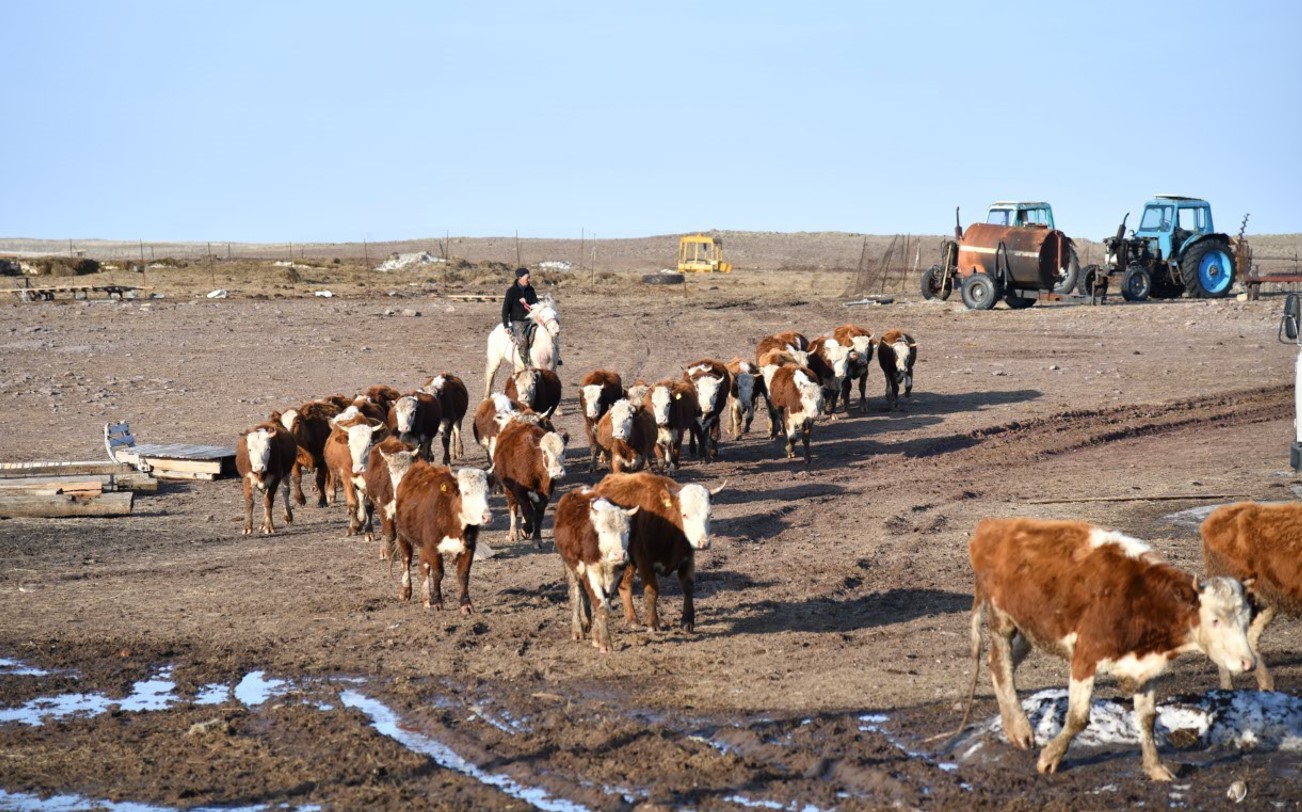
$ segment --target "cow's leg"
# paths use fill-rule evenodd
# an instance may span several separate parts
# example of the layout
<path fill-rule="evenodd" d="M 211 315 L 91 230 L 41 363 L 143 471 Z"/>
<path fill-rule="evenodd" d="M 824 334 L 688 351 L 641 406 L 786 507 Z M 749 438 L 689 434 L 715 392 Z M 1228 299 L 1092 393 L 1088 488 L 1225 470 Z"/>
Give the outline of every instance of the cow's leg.
<path fill-rule="evenodd" d="M 537 547 L 542 547 L 542 532 L 541 528 L 546 507 L 548 502 L 547 498 L 534 492 L 529 492 L 527 502 L 527 509 L 530 514 L 530 523 L 531 537 Z"/>
<path fill-rule="evenodd" d="M 333 468 L 326 467 L 326 475 L 323 495 L 325 504 L 331 506 L 335 503 L 338 484 L 338 476 Z"/>
<path fill-rule="evenodd" d="M 412 589 L 411 568 L 413 552 L 413 547 L 408 538 L 399 534 L 397 538 L 398 555 L 401 568 L 401 585 L 399 595 L 399 600 L 406 601 L 411 599 Z"/>
<path fill-rule="evenodd" d="M 889 410 L 894 410 L 898 408 L 898 399 L 899 385 L 893 375 L 886 375 L 886 399 Z"/>
<path fill-rule="evenodd" d="M 264 506 L 264 514 L 263 523 L 261 527 L 261 532 L 268 535 L 274 534 L 275 531 L 273 517 L 273 513 L 277 482 L 267 482 L 264 478 L 263 504 Z"/>
<path fill-rule="evenodd" d="M 604 654 L 608 654 L 611 650 L 608 619 L 609 615 L 609 609 L 606 602 L 599 600 L 590 583 L 584 580 L 584 593 L 585 609 L 592 631 L 592 645 Z"/>
<path fill-rule="evenodd" d="M 868 374 L 866 371 L 859 379 L 858 389 L 860 394 L 859 407 L 861 412 L 867 412 L 867 404 L 866 391 L 868 378 Z"/>
<path fill-rule="evenodd" d="M 460 594 L 458 603 L 461 614 L 470 615 L 473 611 L 473 606 L 469 594 L 469 583 L 470 571 L 474 556 L 474 550 L 468 548 L 456 556 L 455 562 Z M 440 568 L 440 578 L 442 573 Z"/>
<path fill-rule="evenodd" d="M 327 491 L 328 469 L 323 460 L 319 461 L 315 464 L 314 471 L 314 481 L 317 493 L 317 507 L 325 507 L 327 504 Z M 301 500 L 299 504 L 304 504 Z"/>
<path fill-rule="evenodd" d="M 507 537 L 507 542 L 515 542 L 519 540 L 519 535 L 517 531 L 517 516 L 519 509 L 513 487 L 504 483 L 504 494 L 507 504 L 510 521 L 510 525 Z"/>
<path fill-rule="evenodd" d="M 642 578 L 644 587 L 644 602 L 646 607 L 647 627 L 653 631 L 659 631 L 661 626 L 658 614 L 658 577 L 648 557 L 644 557 L 638 562 L 638 574 Z"/>
<path fill-rule="evenodd" d="M 293 499 L 301 506 L 306 505 L 306 497 L 302 488 L 302 465 L 297 461 L 292 465 L 291 475 Z"/>
<path fill-rule="evenodd" d="M 840 394 L 845 409 L 848 413 L 853 379 L 852 375 L 848 373 L 841 381 Z"/>
<path fill-rule="evenodd" d="M 811 462 L 810 453 L 810 444 L 812 436 L 812 429 L 813 421 L 808 419 L 802 424 L 801 431 L 801 439 L 802 437 L 805 464 L 807 465 Z"/>
<path fill-rule="evenodd" d="M 628 625 L 636 626 L 639 621 L 633 604 L 632 593 L 633 582 L 636 572 L 636 567 L 630 564 L 626 566 L 618 587 L 624 610 L 625 620 Z"/>
<path fill-rule="evenodd" d="M 351 476 L 342 476 L 344 493 L 349 520 L 347 536 L 353 536 L 360 531 L 361 523 L 359 516 L 361 509 L 358 503 L 358 493 Z"/>
<path fill-rule="evenodd" d="M 583 605 L 585 590 L 576 573 L 565 563 L 565 569 L 567 578 L 568 592 L 571 610 L 571 638 L 577 642 L 582 642 L 586 635 L 588 625 L 585 621 Z"/>
<path fill-rule="evenodd" d="M 688 557 L 678 569 L 677 573 L 683 593 L 683 611 L 680 623 L 681 628 L 689 633 L 694 631 L 695 614 L 694 607 L 694 582 L 695 578 L 694 557 Z"/>
<path fill-rule="evenodd" d="M 1070 680 L 1068 690 L 1068 708 L 1062 729 L 1041 752 L 1037 764 L 1037 770 L 1041 773 L 1055 773 L 1073 738 L 1088 726 L 1090 714 L 1090 703 L 1095 679 L 1092 672 L 1083 678 L 1078 678 L 1076 674 L 1077 669 L 1073 667 L 1073 674 Z M 1148 721 L 1149 744 L 1151 745 L 1153 715 L 1150 715 Z M 1145 749 L 1145 764 L 1146 770 L 1148 765 L 1148 753 Z M 1156 760 L 1156 749 L 1153 745 L 1152 757 Z M 1141 746 L 1143 743 L 1143 725 L 1141 724 Z M 1149 694 L 1150 704 L 1153 697 Z M 1152 704 L 1148 707 L 1152 713 Z M 1141 722 L 1137 715 L 1137 723 Z M 1139 708 L 1137 695 L 1137 710 Z"/>
<path fill-rule="evenodd" d="M 710 429 L 710 441 L 711 451 L 714 461 L 718 462 L 719 456 L 719 445 L 722 428 L 719 419 L 716 417 L 712 423 Z"/>
<path fill-rule="evenodd" d="M 364 540 L 367 542 L 374 542 L 374 536 L 373 529 L 374 523 L 375 505 L 370 497 L 368 492 L 363 491 L 359 494 L 360 502 L 364 510 L 364 520 L 363 524 L 364 532 Z"/>
<path fill-rule="evenodd" d="M 427 598 L 425 606 L 429 608 L 443 609 L 443 601 L 441 589 L 441 585 L 444 574 L 443 555 L 435 549 L 427 558 L 422 550 L 422 564 L 425 574 Z"/>
<path fill-rule="evenodd" d="M 1017 699 L 1014 675 L 1016 661 L 1012 641 L 1017 629 L 1008 616 L 992 605 L 988 604 L 988 625 L 991 643 L 988 662 L 994 689 L 1000 710 L 1002 725 L 1006 736 L 1013 745 L 1022 749 L 1029 749 L 1035 742 L 1028 718 Z"/>
<path fill-rule="evenodd" d="M 1160 761 L 1154 737 L 1154 725 L 1157 713 L 1154 693 L 1150 682 L 1135 693 L 1133 699 L 1135 714 L 1135 721 L 1140 741 L 1144 771 L 1153 781 L 1171 781 L 1174 777 L 1170 770 Z"/>
<path fill-rule="evenodd" d="M 252 533 L 253 490 L 254 491 L 251 479 L 247 476 L 243 478 L 243 488 L 246 511 L 243 535 L 248 535 Z"/>
<path fill-rule="evenodd" d="M 1252 622 L 1248 631 L 1248 642 L 1257 662 L 1256 678 L 1260 691 L 1274 691 L 1273 677 L 1268 670 L 1259 650 L 1259 641 L 1266 628 L 1276 615 L 1276 608 L 1272 606 L 1262 608 Z M 1221 687 L 1227 690 L 1230 688 L 1230 674 L 1225 669 L 1221 669 Z"/>
<path fill-rule="evenodd" d="M 452 439 L 454 446 L 455 457 L 458 461 L 464 458 L 464 447 L 462 441 L 461 426 L 459 422 L 453 424 L 452 429 Z"/>
<path fill-rule="evenodd" d="M 283 501 L 284 513 L 284 520 L 287 525 L 292 525 L 294 519 L 292 510 L 291 487 L 291 481 L 289 477 L 283 477 L 284 495 Z"/>
<path fill-rule="evenodd" d="M 390 514 L 392 503 L 387 506 L 379 506 L 379 517 L 381 529 L 380 560 L 392 560 L 395 549 L 396 528 L 394 520 Z"/>
<path fill-rule="evenodd" d="M 766 396 L 766 402 L 770 423 L 770 430 L 769 439 L 772 440 L 778 438 L 782 423 L 781 410 L 775 407 L 771 401 Z"/>

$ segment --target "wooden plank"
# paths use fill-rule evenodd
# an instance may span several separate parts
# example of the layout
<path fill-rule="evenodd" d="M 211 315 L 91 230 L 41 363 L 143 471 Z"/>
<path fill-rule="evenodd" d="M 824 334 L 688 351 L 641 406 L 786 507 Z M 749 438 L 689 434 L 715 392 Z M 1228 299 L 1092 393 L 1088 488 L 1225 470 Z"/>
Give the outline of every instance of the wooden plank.
<path fill-rule="evenodd" d="M 218 474 L 213 472 L 156 469 L 154 473 L 158 479 L 167 480 L 192 480 L 213 481 L 217 478 Z"/>
<path fill-rule="evenodd" d="M 128 464 L 109 461 L 35 461 L 31 462 L 18 462 L 0 463 L 0 478 L 49 474 L 104 474 L 133 473 L 136 469 Z"/>
<path fill-rule="evenodd" d="M 83 482 L 96 482 L 104 486 L 106 490 L 111 490 L 115 482 L 115 474 L 56 474 L 54 475 L 38 475 L 22 477 L 8 477 L 0 478 L 0 488 L 72 483 Z"/>
<path fill-rule="evenodd" d="M 149 474 L 135 471 L 129 473 L 114 475 L 115 489 L 121 491 L 133 491 L 141 493 L 158 493 L 158 480 Z"/>
<path fill-rule="evenodd" d="M 215 474 L 221 473 L 222 467 L 221 460 L 203 460 L 145 457 L 144 461 L 154 469 L 156 477 L 162 471 L 175 472 L 195 472 Z"/>
<path fill-rule="evenodd" d="M 223 457 L 231 457 L 235 456 L 235 450 L 231 448 L 193 444 L 137 444 L 129 447 L 128 451 L 138 457 L 153 458 L 153 457 L 175 459 L 219 459 Z"/>
<path fill-rule="evenodd" d="M 0 494 L 46 494 L 53 495 L 61 493 L 88 495 L 104 493 L 105 489 L 104 483 L 96 481 L 76 481 L 54 482 L 16 483 L 10 479 L 0 483 Z"/>
<path fill-rule="evenodd" d="M 0 517 L 49 518 L 72 517 L 120 516 L 130 514 L 135 496 L 130 491 L 87 497 L 66 494 L 50 495 L 35 495 L 0 493 Z"/>

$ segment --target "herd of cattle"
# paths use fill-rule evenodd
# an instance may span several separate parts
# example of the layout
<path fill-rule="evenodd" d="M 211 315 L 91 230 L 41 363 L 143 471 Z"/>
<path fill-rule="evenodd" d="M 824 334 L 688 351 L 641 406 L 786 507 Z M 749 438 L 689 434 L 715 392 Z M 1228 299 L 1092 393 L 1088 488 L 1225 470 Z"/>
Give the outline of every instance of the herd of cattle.
<path fill-rule="evenodd" d="M 1156 781 L 1173 777 L 1159 759 L 1152 732 L 1156 709 L 1151 682 L 1181 653 L 1200 649 L 1218 665 L 1226 689 L 1233 674 L 1256 670 L 1259 688 L 1272 691 L 1274 682 L 1258 654 L 1260 636 L 1275 615 L 1302 613 L 1302 506 L 1241 503 L 1216 510 L 1202 526 L 1206 579 L 1174 569 L 1133 538 L 1078 522 L 991 518 L 979 524 L 968 545 L 976 582 L 971 628 L 973 660 L 980 660 L 982 617 L 990 634 L 989 669 L 1008 741 L 1027 749 L 1035 743 L 1029 722 L 1017 699 L 1012 673 L 1033 646 L 1067 658 L 1071 665 L 1068 714 L 1061 733 L 1044 748 L 1037 766 L 1042 773 L 1056 770 L 1072 738 L 1086 727 L 1095 674 L 1113 672 L 1133 694 L 1144 769 Z M 866 408 L 865 384 L 874 350 L 885 379 L 888 408 L 910 394 L 917 345 L 910 335 L 894 329 L 877 336 L 857 325 L 845 325 L 812 341 L 791 330 L 761 340 L 754 361 L 703 359 L 684 366 L 682 378 L 625 384 L 618 372 L 597 369 L 582 377 L 578 399 L 591 452 L 590 469 L 606 466 L 612 471 L 593 486 L 571 489 L 555 505 L 554 541 L 568 574 L 573 637 L 609 652 L 608 607 L 618 588 L 627 622 L 639 624 L 631 596 L 635 575 L 643 582 L 646 625 L 659 630 L 657 575 L 676 573 L 683 590 L 682 628 L 693 630 L 694 551 L 710 545 L 711 498 L 722 489 L 675 482 L 684 438 L 703 464 L 717 459 L 723 420 L 735 439 L 748 432 L 761 397 L 770 417 L 770 440 L 783 436 L 788 460 L 801 440 L 806 464 L 814 420 L 850 406 L 851 387 L 858 381 L 860 411 Z M 541 545 L 541 526 L 556 483 L 565 476 L 566 434 L 553 426 L 563 389 L 554 369 L 526 367 L 481 402 L 472 415 L 472 432 L 492 462 L 489 469 L 447 467 L 465 459 L 460 430 L 470 402 L 464 381 L 446 372 L 407 395 L 380 384 L 353 398 L 333 396 L 278 413 L 240 436 L 236 459 L 245 494 L 245 534 L 252 533 L 253 493 L 264 494 L 263 533 L 272 533 L 275 491 L 284 485 L 284 521 L 293 522 L 291 499 L 303 505 L 302 471 L 314 471 L 318 505 L 330 504 L 341 485 L 348 505 L 349 533 L 369 535 L 373 516 L 379 514 L 382 557 L 401 559 L 401 599 L 411 599 L 411 559 L 417 550 L 426 606 L 442 608 L 443 554 L 454 557 L 462 612 L 470 612 L 469 575 L 481 526 L 490 522 L 489 493 L 501 490 L 510 515 L 509 541 L 528 536 Z M 442 443 L 442 466 L 433 461 L 433 440 Z"/>

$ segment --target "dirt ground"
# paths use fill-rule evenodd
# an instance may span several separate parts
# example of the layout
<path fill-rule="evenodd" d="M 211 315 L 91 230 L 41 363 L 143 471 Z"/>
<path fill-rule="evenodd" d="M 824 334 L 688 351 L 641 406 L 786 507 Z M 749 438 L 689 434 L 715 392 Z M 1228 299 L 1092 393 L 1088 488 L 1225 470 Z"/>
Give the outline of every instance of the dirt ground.
<path fill-rule="evenodd" d="M 0 657 L 47 671 L 42 677 L 0 668 L 0 709 L 70 692 L 122 699 L 163 674 L 179 698 L 164 709 L 68 715 L 37 725 L 0 721 L 0 791 L 41 796 L 60 793 L 175 808 L 222 804 L 356 809 L 453 808 L 1089 809 L 1223 806 L 1231 782 L 1247 783 L 1246 808 L 1298 808 L 1297 755 L 1194 747 L 1163 752 L 1180 773 L 1171 786 L 1146 780 L 1136 747 L 1072 748 L 1059 775 L 1037 776 L 1034 755 L 997 742 L 969 760 L 945 748 L 970 676 L 967 634 L 972 585 L 965 540 L 983 516 L 1087 519 L 1145 539 L 1178 566 L 1199 568 L 1197 526 L 1172 522 L 1170 513 L 1241 499 L 1294 499 L 1289 464 L 1296 348 L 1275 342 L 1279 300 L 1084 305 L 1044 304 L 1022 311 L 967 312 L 958 301 L 847 307 L 835 298 L 846 276 L 764 273 L 680 289 L 561 290 L 564 414 L 558 422 L 572 437 L 565 488 L 592 483 L 575 390 L 582 373 L 604 366 L 653 381 L 700 357 L 748 356 L 762 335 L 795 327 L 811 337 L 846 322 L 911 331 L 920 346 L 914 393 L 899 412 L 884 411 L 882 372 L 873 364 L 867 408 L 815 426 L 812 464 L 788 463 L 761 415 L 747 438 L 724 443 L 718 464 L 685 463 L 680 479 L 728 487 L 716 500 L 712 549 L 698 554 L 697 630 L 648 633 L 612 619 L 612 654 L 570 640 L 564 576 L 545 524 L 546 547 L 504 542 L 507 515 L 499 496 L 485 537 L 499 555 L 473 565 L 471 617 L 398 601 L 397 570 L 379 559 L 376 545 L 345 537 L 344 507 L 295 507 L 295 521 L 272 537 L 242 537 L 242 498 L 237 480 L 165 484 L 122 519 L 0 520 Z M 394 297 L 115 301 L 0 303 L 0 460 L 99 459 L 103 423 L 128 418 L 140 441 L 234 444 L 238 432 L 304 400 L 384 382 L 409 391 L 435 372 L 454 371 L 481 392 L 485 337 L 499 305 L 438 299 L 412 288 Z M 1278 620 L 1263 643 L 1281 692 L 1302 690 L 1302 624 Z M 1214 689 L 1216 670 L 1202 655 L 1186 655 L 1160 684 L 1158 696 Z M 1066 663 L 1037 653 L 1018 672 L 1022 693 L 1066 685 Z M 281 683 L 265 702 L 226 692 L 207 704 L 198 695 L 248 682 L 250 673 Z M 662 580 L 662 613 L 675 624 L 682 604 L 676 580 Z M 988 720 L 997 710 L 983 671 L 975 714 Z M 466 426 L 468 459 L 484 464 Z M 1118 695 L 1106 678 L 1097 694 Z"/>

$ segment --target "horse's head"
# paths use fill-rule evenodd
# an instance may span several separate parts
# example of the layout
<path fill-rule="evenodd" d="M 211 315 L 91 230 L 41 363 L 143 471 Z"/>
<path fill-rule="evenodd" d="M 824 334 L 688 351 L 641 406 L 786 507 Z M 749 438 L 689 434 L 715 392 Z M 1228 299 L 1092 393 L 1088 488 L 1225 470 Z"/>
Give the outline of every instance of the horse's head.
<path fill-rule="evenodd" d="M 530 311 L 530 317 L 541 327 L 553 336 L 559 336 L 560 328 L 557 309 L 555 303 L 549 296 L 538 302 Z"/>

